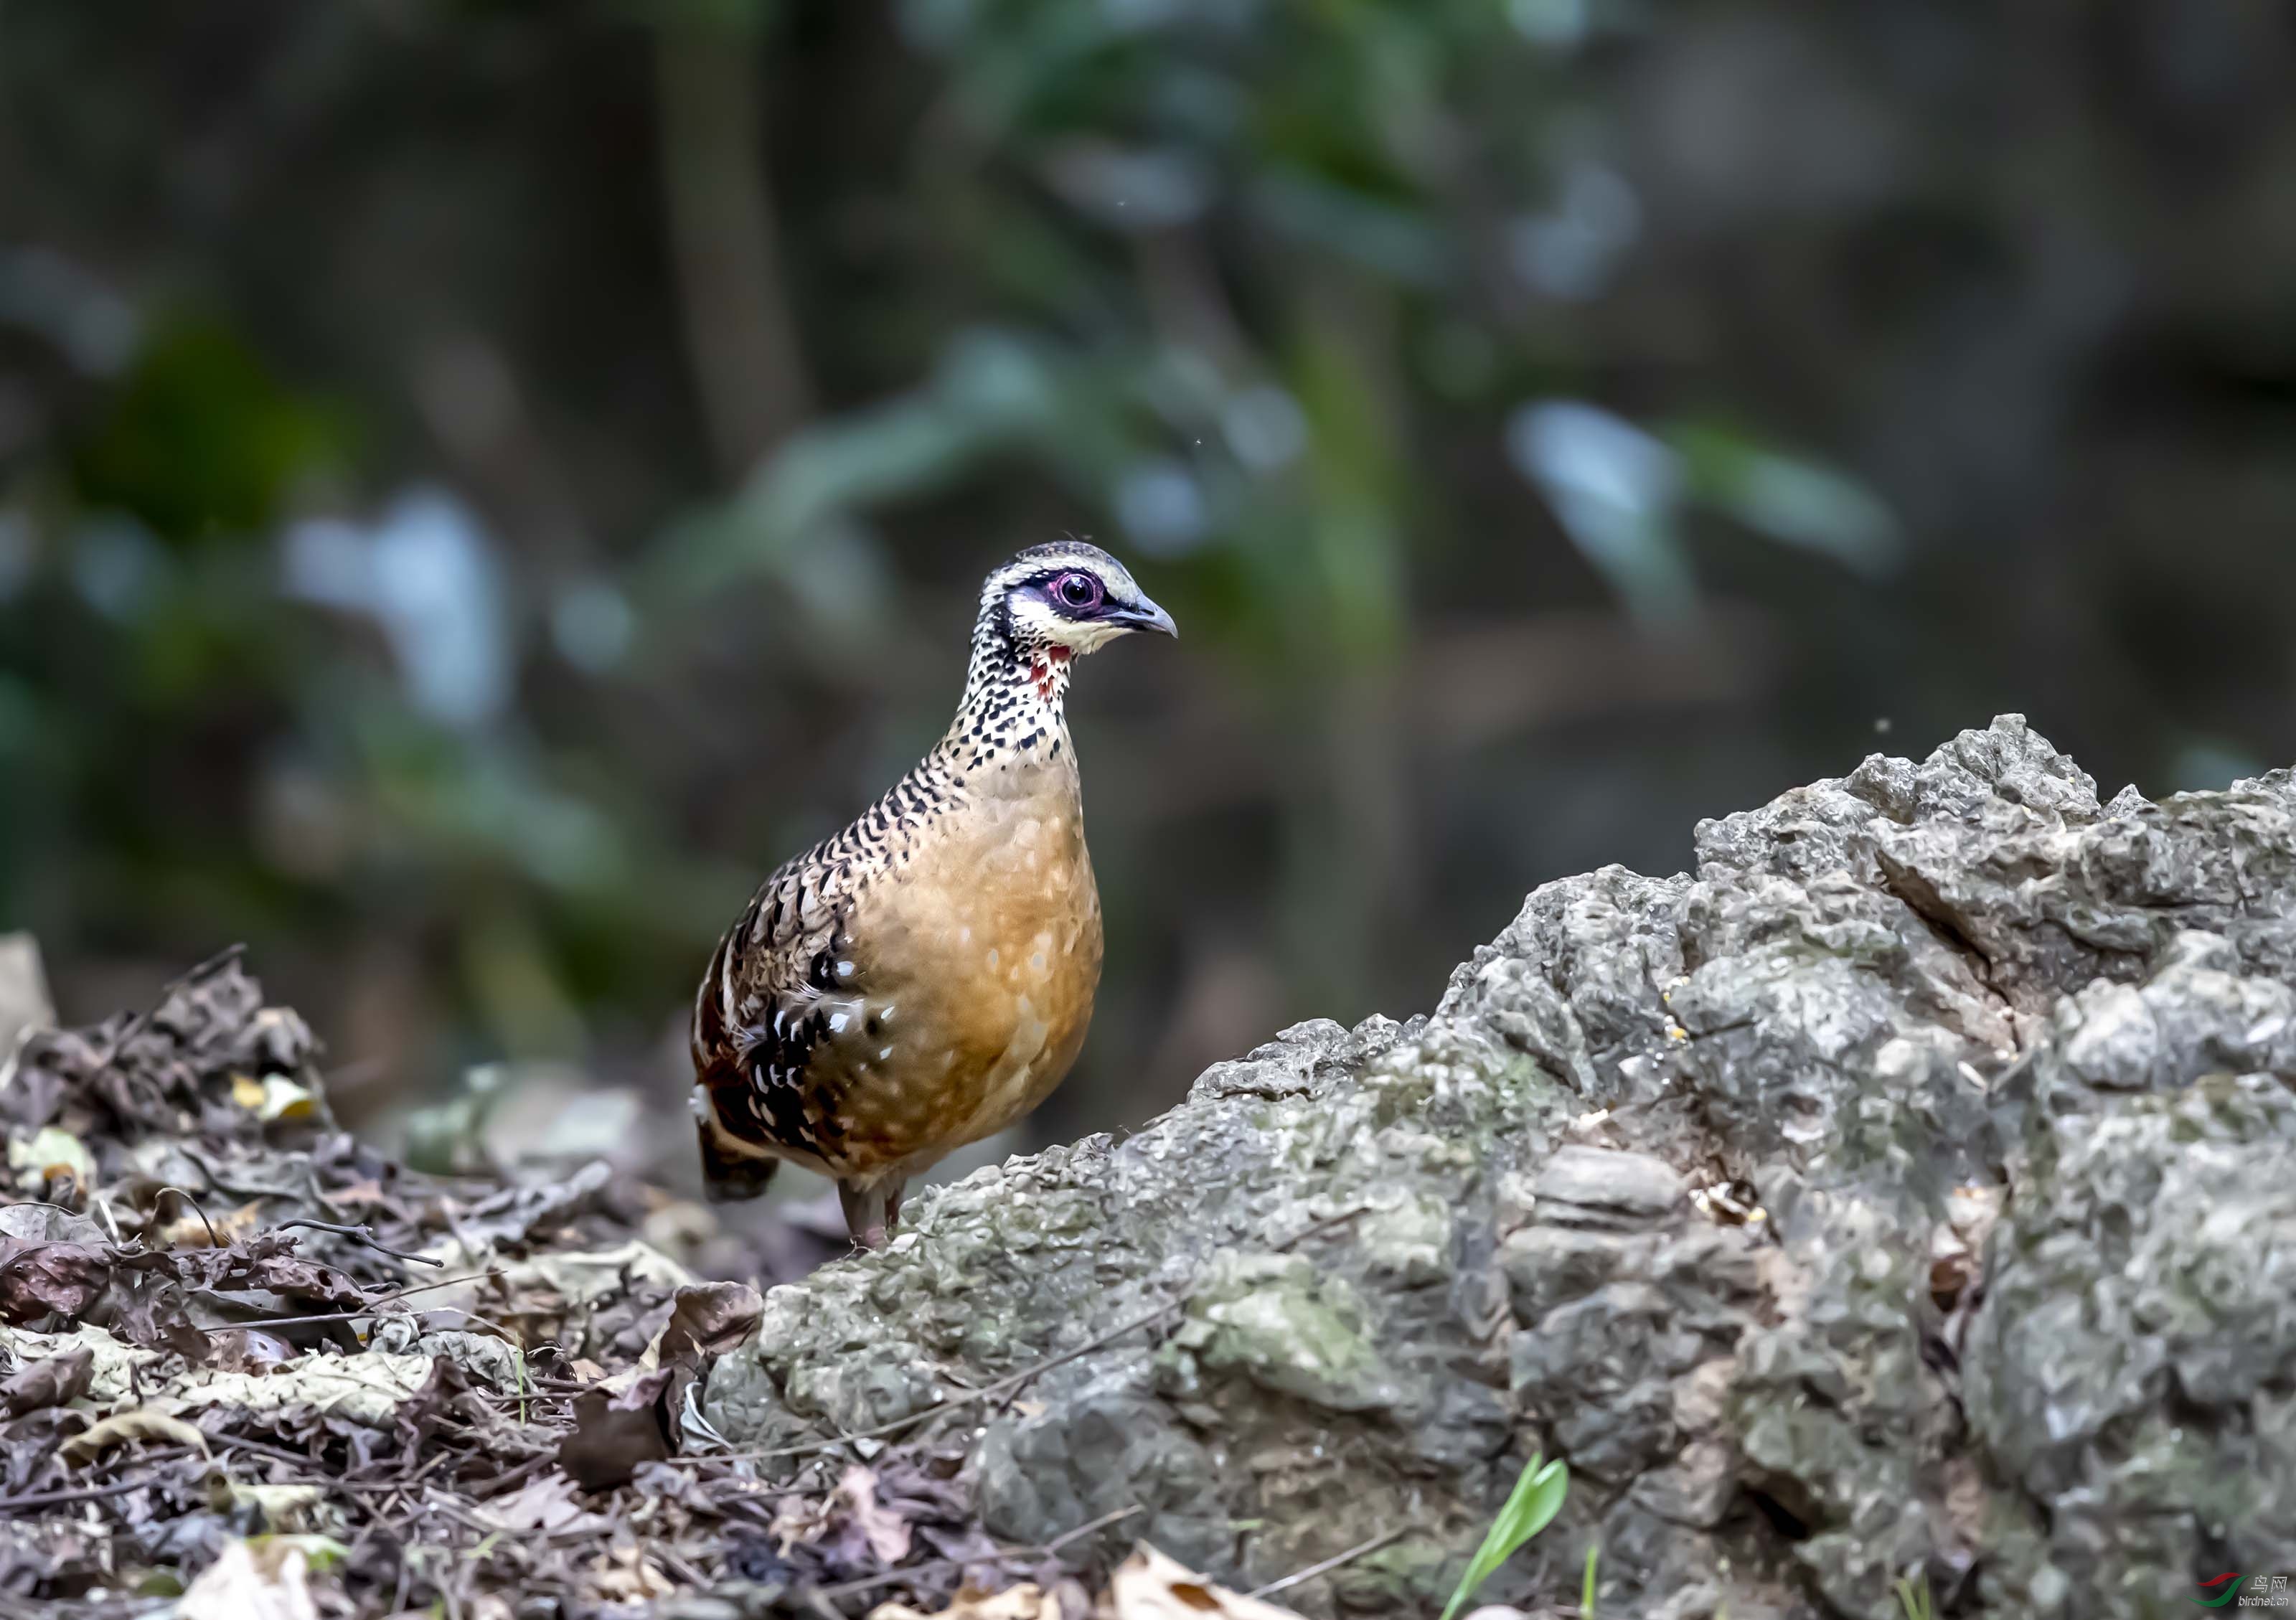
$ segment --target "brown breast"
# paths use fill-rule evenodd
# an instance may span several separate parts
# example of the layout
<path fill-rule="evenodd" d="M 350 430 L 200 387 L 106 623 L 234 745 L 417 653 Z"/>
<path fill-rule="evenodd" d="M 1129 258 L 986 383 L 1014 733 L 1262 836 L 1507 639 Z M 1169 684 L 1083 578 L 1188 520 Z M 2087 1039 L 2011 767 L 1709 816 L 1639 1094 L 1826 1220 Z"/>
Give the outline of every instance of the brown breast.
<path fill-rule="evenodd" d="M 993 1133 L 1033 1109 L 1069 1071 L 1086 1035 L 1103 960 L 1099 901 L 1082 830 L 1080 794 L 1065 748 L 1059 761 L 995 766 L 967 784 L 972 800 L 932 826 L 901 867 L 868 885 L 857 900 L 849 926 L 860 986 L 845 1025 L 813 1059 L 806 1080 L 844 1124 L 836 1174 L 865 1179 L 913 1174 L 955 1148 Z"/>

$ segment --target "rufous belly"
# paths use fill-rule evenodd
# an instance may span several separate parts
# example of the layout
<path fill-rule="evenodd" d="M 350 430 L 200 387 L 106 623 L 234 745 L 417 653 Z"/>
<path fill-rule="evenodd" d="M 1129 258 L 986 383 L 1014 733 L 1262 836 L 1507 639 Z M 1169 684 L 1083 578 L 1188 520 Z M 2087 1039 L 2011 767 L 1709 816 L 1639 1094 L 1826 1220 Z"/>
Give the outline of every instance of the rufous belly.
<path fill-rule="evenodd" d="M 1085 1038 L 1102 964 L 1103 936 L 1097 895 L 1073 792 L 976 802 L 915 848 L 909 862 L 857 897 L 851 927 L 863 993 L 851 998 L 844 1027 L 814 1054 L 807 1078 L 839 1125 L 830 1173 L 865 1182 L 906 1178 L 957 1148 L 1000 1131 L 1034 1109 L 1067 1074 Z"/>

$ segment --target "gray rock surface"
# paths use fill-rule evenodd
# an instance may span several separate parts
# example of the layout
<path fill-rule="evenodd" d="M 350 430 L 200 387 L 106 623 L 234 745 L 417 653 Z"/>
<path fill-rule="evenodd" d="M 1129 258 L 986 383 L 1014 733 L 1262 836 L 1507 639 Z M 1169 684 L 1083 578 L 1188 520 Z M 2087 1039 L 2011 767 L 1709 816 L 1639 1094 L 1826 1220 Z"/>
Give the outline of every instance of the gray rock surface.
<path fill-rule="evenodd" d="M 2296 1568 L 2296 790 L 2288 773 L 2153 804 L 2128 790 L 2105 806 L 2073 764 L 2012 716 L 1915 762 L 1884 758 L 1697 830 L 1697 872 L 1658 880 L 1613 868 L 1542 887 L 1422 1019 L 1304 1024 L 1199 1079 L 1185 1104 L 1121 1140 L 1100 1136 L 985 1171 L 923 1199 L 893 1248 L 771 1293 L 759 1343 L 712 1378 L 707 1416 L 727 1436 L 761 1445 L 857 1432 L 1079 1349 L 1007 1397 L 946 1418 L 990 1529 L 1030 1542 L 1130 1505 L 1137 1534 L 1235 1583 L 1267 1581 L 1401 1525 L 1404 1539 L 1288 1596 L 1326 1613 L 1432 1614 L 1529 1453 L 1567 1457 L 1574 1479 L 1565 1514 L 1484 1591 L 1488 1600 L 1572 1602 L 1587 1544 L 1602 1542 L 1605 1613 L 1662 1617 L 1891 1616 L 1898 1576 L 1925 1575 L 1943 1613 L 2080 1616 L 2184 1614 L 2196 1576 Z"/>

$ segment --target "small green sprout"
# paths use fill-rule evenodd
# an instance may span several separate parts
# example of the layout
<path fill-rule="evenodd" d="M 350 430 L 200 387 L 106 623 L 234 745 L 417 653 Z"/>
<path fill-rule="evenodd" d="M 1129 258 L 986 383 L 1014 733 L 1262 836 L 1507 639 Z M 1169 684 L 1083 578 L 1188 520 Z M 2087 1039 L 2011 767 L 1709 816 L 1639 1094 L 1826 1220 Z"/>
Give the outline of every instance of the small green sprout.
<path fill-rule="evenodd" d="M 1554 1519 L 1563 1503 L 1568 1487 L 1568 1469 L 1561 1459 L 1546 1464 L 1535 1454 L 1524 1468 L 1512 1493 L 1496 1517 L 1442 1614 L 1442 1620 L 1451 1620 L 1485 1582 L 1519 1548 Z"/>
<path fill-rule="evenodd" d="M 1590 1542 L 1587 1550 L 1582 1583 L 1581 1620 L 1595 1620 L 1599 1550 L 1599 1542 Z"/>
<path fill-rule="evenodd" d="M 1934 1611 L 1925 1574 L 1911 1578 L 1899 1578 L 1895 1583 L 1895 1591 L 1906 1620 L 1933 1620 Z"/>

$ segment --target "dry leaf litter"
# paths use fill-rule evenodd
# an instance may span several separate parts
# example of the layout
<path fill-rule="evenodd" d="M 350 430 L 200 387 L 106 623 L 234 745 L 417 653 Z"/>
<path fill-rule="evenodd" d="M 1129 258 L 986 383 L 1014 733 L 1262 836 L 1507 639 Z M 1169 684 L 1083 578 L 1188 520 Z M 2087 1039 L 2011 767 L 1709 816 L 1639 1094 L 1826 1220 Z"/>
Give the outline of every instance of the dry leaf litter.
<path fill-rule="evenodd" d="M 1218 1589 L 1144 1545 L 1089 1591 L 1086 1582 L 1127 1545 L 1120 1513 L 1041 1548 L 1004 1548 L 982 1532 L 959 1473 L 966 1415 L 892 1438 L 766 1458 L 733 1453 L 700 1420 L 697 1384 L 756 1330 L 763 1302 L 749 1282 L 705 1280 L 689 1269 L 708 1215 L 596 1164 L 551 1180 L 418 1174 L 334 1127 L 310 1029 L 226 954 L 184 975 L 147 1011 L 67 1031 L 20 1010 L 0 1052 L 0 1612 L 30 1620 L 80 1615 L 188 1620 L 321 1620 L 425 1614 L 452 1620 L 734 1620 L 779 1614 L 1023 1620 L 1158 1620 L 1185 1615 L 1262 1620 L 1291 1612 Z M 0 994 L 42 1000 L 32 957 Z"/>

